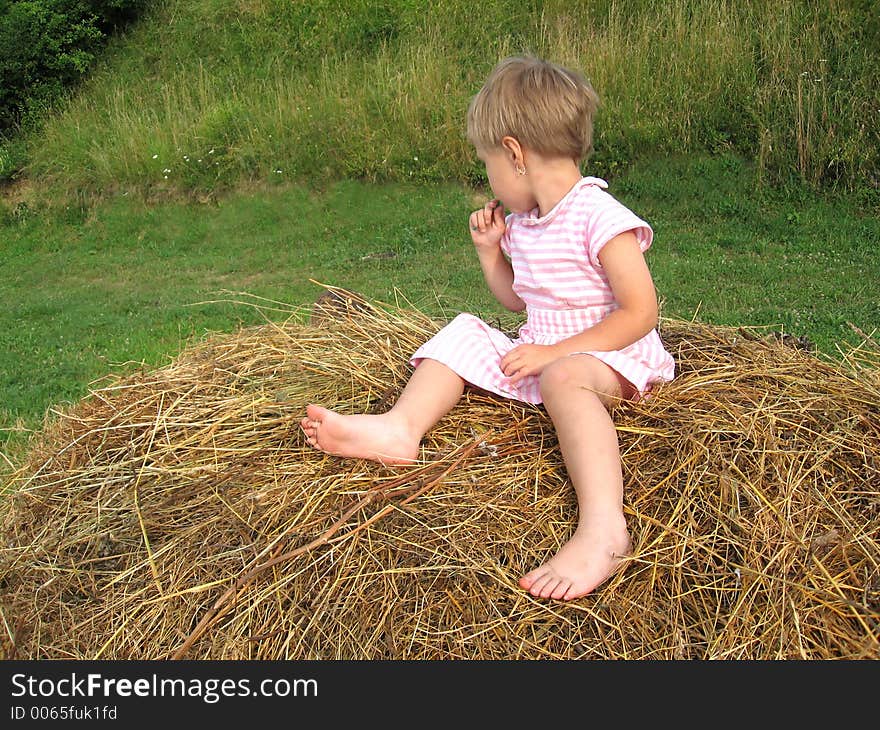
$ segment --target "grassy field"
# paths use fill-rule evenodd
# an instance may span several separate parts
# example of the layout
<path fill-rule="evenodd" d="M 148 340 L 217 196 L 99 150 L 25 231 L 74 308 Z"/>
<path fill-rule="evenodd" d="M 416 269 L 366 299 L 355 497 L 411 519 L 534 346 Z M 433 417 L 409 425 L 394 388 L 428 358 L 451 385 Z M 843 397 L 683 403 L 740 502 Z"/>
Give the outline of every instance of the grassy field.
<path fill-rule="evenodd" d="M 150 206 L 122 194 L 93 207 L 88 214 L 34 215 L 3 225 L 0 332 L 0 426 L 10 462 L 50 407 L 82 398 L 94 380 L 142 366 L 161 366 L 195 338 L 290 315 L 263 302 L 263 312 L 246 303 L 260 296 L 292 306 L 308 305 L 322 290 L 310 280 L 357 290 L 371 298 L 414 306 L 443 318 L 465 309 L 491 318 L 504 314 L 484 286 L 465 227 L 465 218 L 482 193 L 458 184 L 369 183 L 345 180 L 319 190 L 289 184 L 238 192 L 210 203 L 181 202 Z M 762 326 L 811 339 L 826 355 L 835 356 L 837 345 L 858 341 L 849 323 L 869 332 L 880 326 L 878 299 L 880 220 L 862 213 L 851 198 L 771 193 L 756 186 L 754 166 L 738 157 L 664 158 L 636 165 L 612 181 L 612 192 L 652 223 L 657 237 L 648 257 L 666 316 L 722 324 Z"/>
<path fill-rule="evenodd" d="M 101 195 L 126 188 L 158 197 L 183 193 L 202 196 L 249 181 L 358 179 L 427 182 L 480 180 L 482 175 L 461 132 L 465 104 L 500 56 L 530 50 L 580 69 L 595 85 L 602 99 L 593 169 L 607 175 L 645 155 L 734 152 L 754 161 L 761 179 L 863 190 L 875 205 L 880 161 L 880 70 L 875 58 L 880 39 L 880 12 L 875 3 L 855 0 L 830 4 L 811 0 L 760 0 L 743 4 L 710 0 L 592 0 L 588 2 L 485 0 L 475 23 L 473 3 L 462 0 L 377 0 L 290 2 L 286 0 L 158 0 L 141 22 L 115 41 L 80 92 L 54 112 L 27 145 L 0 146 L 0 176 L 24 158 L 29 177 L 52 190 L 51 198 Z"/>
<path fill-rule="evenodd" d="M 832 357 L 838 344 L 858 341 L 850 323 L 870 333 L 880 322 L 877 299 L 880 192 L 880 73 L 874 59 L 880 19 L 875 3 L 794 0 L 723 3 L 716 0 L 537 3 L 490 0 L 480 5 L 484 22 L 473 22 L 473 4 L 455 0 L 426 4 L 408 0 L 292 3 L 280 0 L 160 0 L 126 35 L 116 38 L 89 80 L 34 128 L 0 146 L 0 297 L 0 453 L 11 462 L 50 407 L 81 398 L 94 380 L 138 366 L 159 366 L 204 333 L 262 322 L 266 312 L 231 300 L 258 296 L 294 305 L 308 304 L 321 290 L 310 279 L 355 289 L 374 299 L 402 299 L 442 317 L 464 309 L 495 316 L 501 313 L 484 288 L 463 223 L 483 194 L 484 172 L 463 137 L 463 110 L 487 71 L 503 54 L 533 50 L 579 69 L 593 81 L 603 100 L 596 126 L 596 151 L 584 171 L 608 178 L 615 194 L 655 226 L 656 244 L 649 257 L 666 316 L 771 328 L 807 337 Z"/>

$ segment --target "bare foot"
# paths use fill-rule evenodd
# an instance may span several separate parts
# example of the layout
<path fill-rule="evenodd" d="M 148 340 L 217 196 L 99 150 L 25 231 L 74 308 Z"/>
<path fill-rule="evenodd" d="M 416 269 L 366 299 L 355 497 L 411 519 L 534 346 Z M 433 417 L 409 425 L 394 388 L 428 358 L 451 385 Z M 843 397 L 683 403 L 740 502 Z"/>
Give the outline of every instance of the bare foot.
<path fill-rule="evenodd" d="M 571 600 L 588 594 L 612 575 L 622 564 L 622 558 L 629 553 L 631 546 L 629 535 L 624 525 L 623 531 L 591 530 L 585 527 L 579 527 L 567 543 L 547 562 L 520 578 L 519 585 L 534 596 L 562 600 Z"/>
<path fill-rule="evenodd" d="M 415 462 L 418 456 L 420 438 L 414 439 L 398 420 L 388 414 L 369 415 L 365 414 L 343 415 L 316 405 L 307 405 L 307 417 L 302 419 L 300 424 L 308 443 L 317 449 L 336 456 L 369 459 L 385 464 L 403 464 Z"/>

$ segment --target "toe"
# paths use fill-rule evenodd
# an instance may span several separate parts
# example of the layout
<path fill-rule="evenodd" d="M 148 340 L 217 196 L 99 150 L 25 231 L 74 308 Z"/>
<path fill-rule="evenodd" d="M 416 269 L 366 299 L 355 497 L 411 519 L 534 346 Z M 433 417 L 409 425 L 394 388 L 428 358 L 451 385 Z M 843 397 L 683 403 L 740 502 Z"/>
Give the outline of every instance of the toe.
<path fill-rule="evenodd" d="M 307 418 L 311 419 L 314 422 L 319 422 L 324 419 L 328 411 L 326 408 L 312 404 L 308 404 L 306 408 Z"/>
<path fill-rule="evenodd" d="M 546 597 L 549 593 L 544 594 L 548 585 L 555 585 L 554 579 L 552 575 L 548 573 L 544 573 L 534 580 L 528 591 L 533 595 L 539 597 Z"/>
<path fill-rule="evenodd" d="M 539 579 L 547 574 L 547 569 L 543 565 L 522 576 L 518 581 L 520 586 L 524 589 L 529 590 L 535 583 Z"/>
<path fill-rule="evenodd" d="M 545 583 L 540 592 L 540 596 L 543 598 L 551 598 L 559 586 L 563 582 L 558 577 L 554 576 Z"/>
<path fill-rule="evenodd" d="M 570 590 L 572 586 L 571 581 L 565 580 L 560 580 L 549 596 L 554 599 L 559 600 L 563 599 Z"/>

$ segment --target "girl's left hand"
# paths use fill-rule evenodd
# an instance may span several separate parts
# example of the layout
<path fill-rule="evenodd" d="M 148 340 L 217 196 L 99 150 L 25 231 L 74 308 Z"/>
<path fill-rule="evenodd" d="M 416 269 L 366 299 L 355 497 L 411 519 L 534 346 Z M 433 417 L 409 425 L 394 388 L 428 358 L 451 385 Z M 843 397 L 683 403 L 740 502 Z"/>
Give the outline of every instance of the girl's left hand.
<path fill-rule="evenodd" d="M 500 360 L 501 371 L 510 379 L 512 385 L 528 375 L 539 375 L 548 364 L 555 360 L 560 356 L 554 345 L 521 344 L 510 351 Z"/>

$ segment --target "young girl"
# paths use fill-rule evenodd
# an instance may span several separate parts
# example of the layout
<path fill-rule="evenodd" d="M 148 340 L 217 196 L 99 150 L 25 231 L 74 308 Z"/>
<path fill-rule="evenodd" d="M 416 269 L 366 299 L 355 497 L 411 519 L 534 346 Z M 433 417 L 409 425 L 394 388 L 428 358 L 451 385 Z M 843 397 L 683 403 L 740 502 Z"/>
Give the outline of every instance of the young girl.
<path fill-rule="evenodd" d="M 655 287 L 642 253 L 652 244 L 652 228 L 607 193 L 604 180 L 581 176 L 580 165 L 592 149 L 592 120 L 599 101 L 590 84 L 573 71 L 534 57 L 512 57 L 501 61 L 472 101 L 467 112 L 467 136 L 484 164 L 495 199 L 469 215 L 470 234 L 488 287 L 501 304 L 512 311 L 526 311 L 527 319 L 514 341 L 470 314 L 460 314 L 411 356 L 414 372 L 393 408 L 380 415 L 345 415 L 311 404 L 300 424 L 310 445 L 333 455 L 371 459 L 387 464 L 411 463 L 418 457 L 422 436 L 456 405 L 467 383 L 526 403 L 543 404 L 554 425 L 567 472 L 578 498 L 578 526 L 568 542 L 548 561 L 520 578 L 519 585 L 536 597 L 571 600 L 588 594 L 615 571 L 631 546 L 623 509 L 623 483 L 617 435 L 609 411 L 618 401 L 644 396 L 654 383 L 672 379 L 675 364 L 655 331 L 658 315 Z"/>

